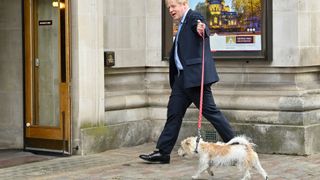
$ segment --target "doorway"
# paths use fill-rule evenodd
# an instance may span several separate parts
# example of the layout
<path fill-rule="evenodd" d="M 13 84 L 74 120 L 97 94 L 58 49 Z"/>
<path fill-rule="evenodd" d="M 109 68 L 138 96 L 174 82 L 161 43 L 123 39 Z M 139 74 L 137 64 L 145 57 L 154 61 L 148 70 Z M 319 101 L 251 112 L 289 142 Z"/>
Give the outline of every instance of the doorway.
<path fill-rule="evenodd" d="M 24 147 L 27 150 L 46 151 L 67 154 L 71 154 L 71 140 L 70 83 L 70 39 L 69 16 L 69 0 L 24 0 L 24 7 L 24 72 L 25 106 Z"/>

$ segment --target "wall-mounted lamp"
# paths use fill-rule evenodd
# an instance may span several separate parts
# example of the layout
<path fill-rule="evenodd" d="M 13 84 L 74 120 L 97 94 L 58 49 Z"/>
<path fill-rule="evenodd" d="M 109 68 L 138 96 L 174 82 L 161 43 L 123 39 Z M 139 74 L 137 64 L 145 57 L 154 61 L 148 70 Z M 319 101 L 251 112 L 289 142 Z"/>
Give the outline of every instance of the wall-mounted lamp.
<path fill-rule="evenodd" d="M 59 7 L 61 8 L 59 9 L 64 9 L 65 7 L 65 3 L 61 2 L 53 1 L 52 4 L 52 6 L 56 8 Z"/>

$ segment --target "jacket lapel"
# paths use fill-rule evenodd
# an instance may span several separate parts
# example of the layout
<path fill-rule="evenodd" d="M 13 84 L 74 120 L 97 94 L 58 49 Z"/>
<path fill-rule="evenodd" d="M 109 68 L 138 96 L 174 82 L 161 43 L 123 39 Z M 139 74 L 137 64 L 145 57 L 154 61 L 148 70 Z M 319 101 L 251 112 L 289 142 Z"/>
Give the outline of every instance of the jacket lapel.
<path fill-rule="evenodd" d="M 183 23 L 181 28 L 180 33 L 183 32 L 184 29 L 187 24 L 190 17 L 190 15 L 192 12 L 191 8 L 186 15 L 186 16 Z"/>

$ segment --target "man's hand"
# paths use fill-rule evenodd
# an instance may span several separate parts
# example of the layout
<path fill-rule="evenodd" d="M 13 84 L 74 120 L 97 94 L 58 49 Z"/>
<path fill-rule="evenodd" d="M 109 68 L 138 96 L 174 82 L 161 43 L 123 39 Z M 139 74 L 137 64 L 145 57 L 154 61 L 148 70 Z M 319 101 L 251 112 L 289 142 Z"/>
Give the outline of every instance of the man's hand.
<path fill-rule="evenodd" d="M 197 20 L 197 31 L 199 35 L 199 36 L 203 37 L 204 35 L 205 30 L 206 26 L 207 25 L 203 23 L 199 20 Z"/>

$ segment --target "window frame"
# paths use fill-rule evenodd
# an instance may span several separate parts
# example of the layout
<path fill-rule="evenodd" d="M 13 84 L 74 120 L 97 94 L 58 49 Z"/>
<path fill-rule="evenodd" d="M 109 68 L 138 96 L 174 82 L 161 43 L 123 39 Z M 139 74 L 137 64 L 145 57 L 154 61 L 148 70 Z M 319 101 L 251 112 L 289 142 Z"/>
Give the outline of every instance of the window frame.
<path fill-rule="evenodd" d="M 222 51 L 213 52 L 213 58 L 219 60 L 272 60 L 272 20 L 272 0 L 262 0 L 262 11 L 263 9 L 262 16 L 262 20 L 261 47 L 261 51 L 236 51 L 220 52 Z M 169 60 L 171 50 L 173 41 L 173 22 L 170 16 L 164 0 L 162 0 L 162 60 Z"/>

